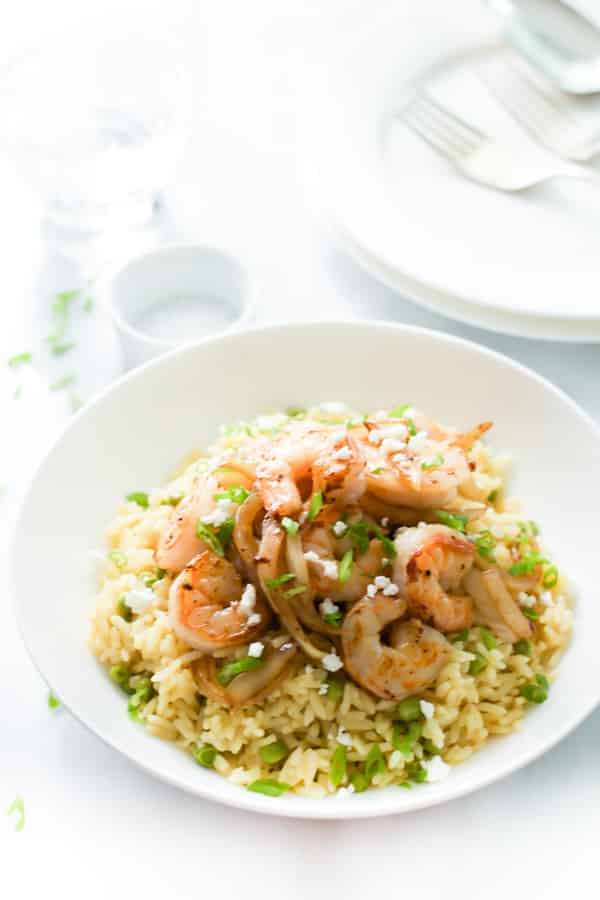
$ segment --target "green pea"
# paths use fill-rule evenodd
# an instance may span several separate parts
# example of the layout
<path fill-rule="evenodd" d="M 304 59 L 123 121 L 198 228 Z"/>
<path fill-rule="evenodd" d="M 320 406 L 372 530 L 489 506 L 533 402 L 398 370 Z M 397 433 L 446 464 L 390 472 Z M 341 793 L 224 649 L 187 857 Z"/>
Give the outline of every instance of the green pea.
<path fill-rule="evenodd" d="M 289 753 L 289 749 L 283 740 L 279 739 L 260 748 L 259 753 L 264 762 L 270 765 L 274 764 L 284 759 Z"/>
<path fill-rule="evenodd" d="M 487 659 L 483 655 L 479 654 L 475 654 L 475 658 L 471 661 L 468 670 L 469 674 L 476 676 L 486 668 L 488 664 Z"/>
<path fill-rule="evenodd" d="M 413 696 L 406 698 L 400 702 L 396 708 L 395 718 L 405 722 L 410 722 L 420 719 L 422 715 L 419 698 Z"/>
<path fill-rule="evenodd" d="M 205 768 L 213 768 L 217 753 L 216 748 L 210 744 L 199 744 L 194 748 L 193 753 L 194 758 L 199 765 Z"/>

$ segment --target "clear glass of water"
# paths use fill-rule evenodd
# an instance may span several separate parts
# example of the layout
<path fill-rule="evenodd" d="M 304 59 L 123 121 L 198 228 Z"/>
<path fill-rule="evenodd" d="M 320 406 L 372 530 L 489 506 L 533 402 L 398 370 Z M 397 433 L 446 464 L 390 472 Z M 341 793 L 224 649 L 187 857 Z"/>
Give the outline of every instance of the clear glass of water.
<path fill-rule="evenodd" d="M 177 41 L 164 34 L 150 34 L 141 29 L 114 28 L 68 36 L 68 44 L 61 48 L 53 41 L 30 52 L 0 71 L 0 150 L 43 200 L 45 220 L 58 232 L 96 235 L 105 231 L 149 224 L 157 207 L 162 190 L 170 180 L 184 148 L 189 110 L 187 81 Z"/>

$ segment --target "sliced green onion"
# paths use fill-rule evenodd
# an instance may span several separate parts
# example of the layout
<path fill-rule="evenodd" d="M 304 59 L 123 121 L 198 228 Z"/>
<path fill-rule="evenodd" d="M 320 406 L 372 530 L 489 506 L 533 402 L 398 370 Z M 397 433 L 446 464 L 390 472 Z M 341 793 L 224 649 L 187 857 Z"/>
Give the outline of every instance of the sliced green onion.
<path fill-rule="evenodd" d="M 284 599 L 290 599 L 300 594 L 305 592 L 308 588 L 304 585 L 297 585 L 287 590 L 283 591 L 282 595 Z"/>
<path fill-rule="evenodd" d="M 384 471 L 384 467 L 380 466 L 373 469 L 372 469 L 370 474 L 379 474 Z"/>
<path fill-rule="evenodd" d="M 311 499 L 309 505 L 307 517 L 309 521 L 313 521 L 323 507 L 323 495 L 322 490 L 314 494 Z"/>
<path fill-rule="evenodd" d="M 276 764 L 289 755 L 289 749 L 283 740 L 277 738 L 277 740 L 260 748 L 259 753 L 264 762 L 270 765 Z"/>
<path fill-rule="evenodd" d="M 219 683 L 224 686 L 229 685 L 232 680 L 240 674 L 260 667 L 264 663 L 261 658 L 248 656 L 241 659 L 225 664 L 220 670 L 217 676 Z"/>
<path fill-rule="evenodd" d="M 539 621 L 540 615 L 534 608 L 528 607 L 521 607 L 521 611 L 525 617 L 533 621 Z"/>
<path fill-rule="evenodd" d="M 233 518 L 227 518 L 219 528 L 198 521 L 196 527 L 196 535 L 208 545 L 219 557 L 223 558 L 235 526 L 235 522 Z"/>
<path fill-rule="evenodd" d="M 131 676 L 129 668 L 123 665 L 115 665 L 110 668 L 109 671 L 110 678 L 124 691 L 129 694 L 135 693 L 135 688 L 130 688 L 129 683 Z"/>
<path fill-rule="evenodd" d="M 88 295 L 85 298 L 82 305 L 83 310 L 87 313 L 89 313 L 93 310 L 94 306 L 94 298 Z"/>
<path fill-rule="evenodd" d="M 376 775 L 385 773 L 386 767 L 386 762 L 380 747 L 379 744 L 373 744 L 365 760 L 364 768 L 365 776 L 370 784 Z"/>
<path fill-rule="evenodd" d="M 475 658 L 470 662 L 468 670 L 468 674 L 475 676 L 482 672 L 486 668 L 488 664 L 487 659 L 483 655 L 479 654 L 475 654 Z"/>
<path fill-rule="evenodd" d="M 466 628 L 456 633 L 449 638 L 452 643 L 468 641 L 469 636 L 469 630 L 470 629 Z"/>
<path fill-rule="evenodd" d="M 298 533 L 299 527 L 299 523 L 293 519 L 287 516 L 284 516 L 281 521 L 281 524 L 284 529 L 290 536 L 294 536 Z"/>
<path fill-rule="evenodd" d="M 537 674 L 535 677 L 536 682 L 544 689 L 547 691 L 550 689 L 550 684 L 548 679 L 545 675 L 541 674 Z"/>
<path fill-rule="evenodd" d="M 427 769 L 421 765 L 421 764 L 418 760 L 414 760 L 406 765 L 406 770 L 407 774 L 412 781 L 418 783 L 425 783 L 427 776 Z"/>
<path fill-rule="evenodd" d="M 499 489 L 494 489 L 496 490 L 491 491 L 488 496 L 487 498 L 488 502 L 492 504 L 496 502 L 497 499 L 499 494 Z"/>
<path fill-rule="evenodd" d="M 183 500 L 184 494 L 176 495 L 170 496 L 165 498 L 160 501 L 160 505 L 169 505 L 175 507 Z"/>
<path fill-rule="evenodd" d="M 353 787 L 355 793 L 359 793 L 365 791 L 369 785 L 369 781 L 365 775 L 362 772 L 356 771 L 350 776 L 350 781 Z"/>
<path fill-rule="evenodd" d="M 342 584 L 347 582 L 350 578 L 353 566 L 353 550 L 348 550 L 344 555 L 340 561 L 338 579 Z"/>
<path fill-rule="evenodd" d="M 335 611 L 337 612 L 327 614 L 323 616 L 324 622 L 329 625 L 336 628 L 340 628 L 343 621 L 343 613 L 340 611 Z"/>
<path fill-rule="evenodd" d="M 551 589 L 557 585 L 559 575 L 557 567 L 552 565 L 545 569 L 542 579 L 542 586 L 546 589 Z"/>
<path fill-rule="evenodd" d="M 76 376 L 71 373 L 63 376 L 54 382 L 49 385 L 49 390 L 54 392 L 62 390 L 76 383 Z"/>
<path fill-rule="evenodd" d="M 468 516 L 463 514 L 456 513 L 454 514 L 442 509 L 437 509 L 433 511 L 437 519 L 442 523 L 453 529 L 457 530 L 464 533 L 466 531 L 466 527 L 468 520 Z"/>
<path fill-rule="evenodd" d="M 549 561 L 542 557 L 536 552 L 531 553 L 526 555 L 508 569 L 508 574 L 512 576 L 518 576 L 531 573 L 538 565 Z"/>
<path fill-rule="evenodd" d="M 478 537 L 474 540 L 474 545 L 478 554 L 482 557 L 489 560 L 494 561 L 494 556 L 493 551 L 496 545 L 496 541 L 491 532 L 487 530 L 480 533 Z"/>
<path fill-rule="evenodd" d="M 49 708 L 53 710 L 59 708 L 61 704 L 57 697 L 50 691 L 47 698 L 47 704 Z"/>
<path fill-rule="evenodd" d="M 108 558 L 117 568 L 122 569 L 127 565 L 128 561 L 126 554 L 119 550 L 115 549 L 108 553 Z"/>
<path fill-rule="evenodd" d="M 418 721 L 413 721 L 408 724 L 408 729 L 405 725 L 398 723 L 394 724 L 392 731 L 391 743 L 394 749 L 398 750 L 405 756 L 409 756 L 416 741 L 421 737 L 422 731 L 422 724 Z"/>
<path fill-rule="evenodd" d="M 156 691 L 152 682 L 152 678 L 151 674 L 141 676 L 135 686 L 135 693 L 139 698 L 141 703 L 145 703 L 152 699 L 156 695 Z"/>
<path fill-rule="evenodd" d="M 285 573 L 273 579 L 266 579 L 266 586 L 271 589 L 277 589 L 282 585 L 296 578 L 296 575 L 292 573 Z"/>
<path fill-rule="evenodd" d="M 413 785 L 412 782 L 408 781 L 404 781 L 398 784 L 398 786 L 405 789 L 412 789 Z"/>
<path fill-rule="evenodd" d="M 30 352 L 20 352 L 22 353 L 15 354 L 8 359 L 7 363 L 10 368 L 14 368 L 31 363 L 33 357 Z"/>
<path fill-rule="evenodd" d="M 288 417 L 293 418 L 300 418 L 306 416 L 306 409 L 300 406 L 291 405 L 285 409 L 285 413 Z"/>
<path fill-rule="evenodd" d="M 216 748 L 210 744 L 199 744 L 192 751 L 194 758 L 199 765 L 205 768 L 213 768 L 217 753 Z"/>
<path fill-rule="evenodd" d="M 540 704 L 546 701 L 548 697 L 548 690 L 541 684 L 534 682 L 530 682 L 520 687 L 520 694 L 527 700 L 533 703 Z"/>
<path fill-rule="evenodd" d="M 158 568 L 153 571 L 142 572 L 139 576 L 139 579 L 145 587 L 151 588 L 167 574 L 166 570 Z"/>
<path fill-rule="evenodd" d="M 249 492 L 241 486 L 233 486 L 224 491 L 214 495 L 214 499 L 217 500 L 225 499 L 239 505 L 243 503 L 249 497 Z"/>
<path fill-rule="evenodd" d="M 493 635 L 485 626 L 480 626 L 479 630 L 482 641 L 487 650 L 493 650 L 498 646 L 496 638 Z"/>
<path fill-rule="evenodd" d="M 428 756 L 436 756 L 441 755 L 441 751 L 431 740 L 425 739 L 421 741 L 424 752 L 428 754 Z"/>
<path fill-rule="evenodd" d="M 422 718 L 422 714 L 419 697 L 414 696 L 410 696 L 399 702 L 394 713 L 394 717 L 404 722 L 410 722 L 418 720 Z"/>
<path fill-rule="evenodd" d="M 410 408 L 411 404 L 406 404 L 402 405 L 393 409 L 389 411 L 388 415 L 392 418 L 402 418 L 405 412 Z"/>
<path fill-rule="evenodd" d="M 416 426 L 414 422 L 411 418 L 404 417 L 404 421 L 406 422 L 409 432 L 410 436 L 414 436 L 417 434 L 417 430 Z"/>
<path fill-rule="evenodd" d="M 422 470 L 429 470 L 437 467 L 443 465 L 444 461 L 445 461 L 443 455 L 437 454 L 428 462 L 424 462 L 420 465 Z"/>
<path fill-rule="evenodd" d="M 525 656 L 530 657 L 532 654 L 532 650 L 530 642 L 526 640 L 518 640 L 513 646 L 513 652 L 516 654 Z"/>
<path fill-rule="evenodd" d="M 17 796 L 7 810 L 7 815 L 10 816 L 16 813 L 15 820 L 15 831 L 21 832 L 25 825 L 25 810 L 23 798 L 21 796 Z"/>
<path fill-rule="evenodd" d="M 131 622 L 133 617 L 133 611 L 130 606 L 126 603 L 124 594 L 119 600 L 117 604 L 117 611 L 118 615 L 122 617 L 126 622 Z"/>
<path fill-rule="evenodd" d="M 149 498 L 148 493 L 142 492 L 134 492 L 127 495 L 125 499 L 129 502 L 134 502 L 139 506 L 143 508 L 148 508 L 149 504 Z"/>
<path fill-rule="evenodd" d="M 347 529 L 344 536 L 348 536 L 353 544 L 360 553 L 364 553 L 368 550 L 370 541 L 369 538 L 369 528 L 368 523 L 364 520 L 360 520 L 350 524 Z"/>
<path fill-rule="evenodd" d="M 347 770 L 347 755 L 346 748 L 340 744 L 334 752 L 332 756 L 329 772 L 329 777 L 333 786 L 337 788 L 345 778 Z"/>
<path fill-rule="evenodd" d="M 249 791 L 263 794 L 267 796 L 278 797 L 290 789 L 290 785 L 275 779 L 260 779 L 251 783 L 247 788 Z"/>
<path fill-rule="evenodd" d="M 327 697 L 335 702 L 336 702 L 342 699 L 344 693 L 345 683 L 345 679 L 341 676 L 331 675 L 326 679 L 327 691 Z"/>

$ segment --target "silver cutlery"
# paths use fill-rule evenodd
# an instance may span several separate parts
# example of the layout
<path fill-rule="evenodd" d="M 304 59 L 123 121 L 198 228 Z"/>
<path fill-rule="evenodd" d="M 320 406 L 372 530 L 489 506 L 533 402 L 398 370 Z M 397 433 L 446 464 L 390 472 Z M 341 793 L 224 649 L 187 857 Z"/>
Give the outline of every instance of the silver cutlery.
<path fill-rule="evenodd" d="M 427 94 L 419 91 L 404 107 L 399 114 L 405 124 L 444 157 L 459 171 L 474 182 L 503 191 L 520 191 L 557 177 L 574 177 L 600 182 L 600 174 L 589 167 L 561 161 L 534 147 L 528 152 L 514 150 L 508 145 L 479 130 L 440 104 Z"/>
<path fill-rule="evenodd" d="M 518 67 L 508 62 L 495 61 L 493 65 L 484 66 L 478 73 L 492 94 L 519 123 L 537 140 L 553 152 L 564 158 L 579 161 L 588 160 L 600 151 L 600 107 L 597 123 L 593 123 L 590 115 L 586 121 L 581 112 L 581 100 L 575 100 L 555 90 L 546 90 Z"/>
<path fill-rule="evenodd" d="M 600 30 L 590 21 L 562 0 L 488 0 L 489 5 L 504 17 L 506 24 L 506 36 L 517 50 L 563 90 L 574 93 L 592 93 L 600 90 Z"/>

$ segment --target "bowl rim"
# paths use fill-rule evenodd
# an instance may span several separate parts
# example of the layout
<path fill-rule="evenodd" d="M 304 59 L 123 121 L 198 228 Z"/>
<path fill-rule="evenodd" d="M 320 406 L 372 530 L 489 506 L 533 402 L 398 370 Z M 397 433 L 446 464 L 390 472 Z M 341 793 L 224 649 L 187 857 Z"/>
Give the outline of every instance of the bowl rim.
<path fill-rule="evenodd" d="M 92 718 L 65 705 L 74 718 L 107 746 L 119 753 L 141 770 L 166 783 L 203 799 L 247 812 L 257 812 L 281 817 L 314 820 L 354 820 L 409 813 L 458 799 L 503 779 L 534 761 L 550 750 L 585 720 L 600 704 L 600 681 L 595 692 L 570 717 L 563 720 L 549 739 L 527 751 L 515 762 L 508 757 L 505 764 L 475 778 L 469 783 L 452 786 L 450 781 L 445 781 L 443 793 L 423 791 L 415 792 L 409 806 L 402 804 L 382 807 L 354 805 L 349 797 L 342 804 L 331 797 L 317 799 L 283 795 L 275 804 L 272 799 L 236 786 L 235 791 L 221 793 L 201 783 L 192 784 L 187 780 L 149 763 L 129 750 L 125 741 L 114 741 L 97 730 Z M 36 487 L 38 478 L 47 460 L 77 423 L 112 393 L 117 393 L 125 382 L 143 377 L 147 370 L 164 364 L 174 357 L 194 353 L 205 345 L 250 339 L 257 334 L 283 334 L 296 331 L 332 328 L 349 332 L 364 328 L 374 331 L 390 331 L 404 336 L 417 335 L 442 341 L 478 353 L 496 363 L 508 367 L 533 380 L 569 407 L 590 429 L 600 445 L 600 425 L 562 389 L 543 376 L 505 355 L 470 340 L 423 327 L 381 320 L 352 319 L 348 321 L 329 319 L 321 321 L 287 321 L 258 326 L 242 331 L 233 331 L 207 336 L 189 344 L 180 346 L 125 373 L 102 389 L 68 421 L 46 450 L 25 485 L 14 521 L 10 546 L 9 586 L 12 609 L 26 652 L 43 681 L 47 680 L 30 648 L 18 601 L 16 556 L 27 505 Z M 226 779 L 222 779 L 227 786 L 234 787 Z"/>

